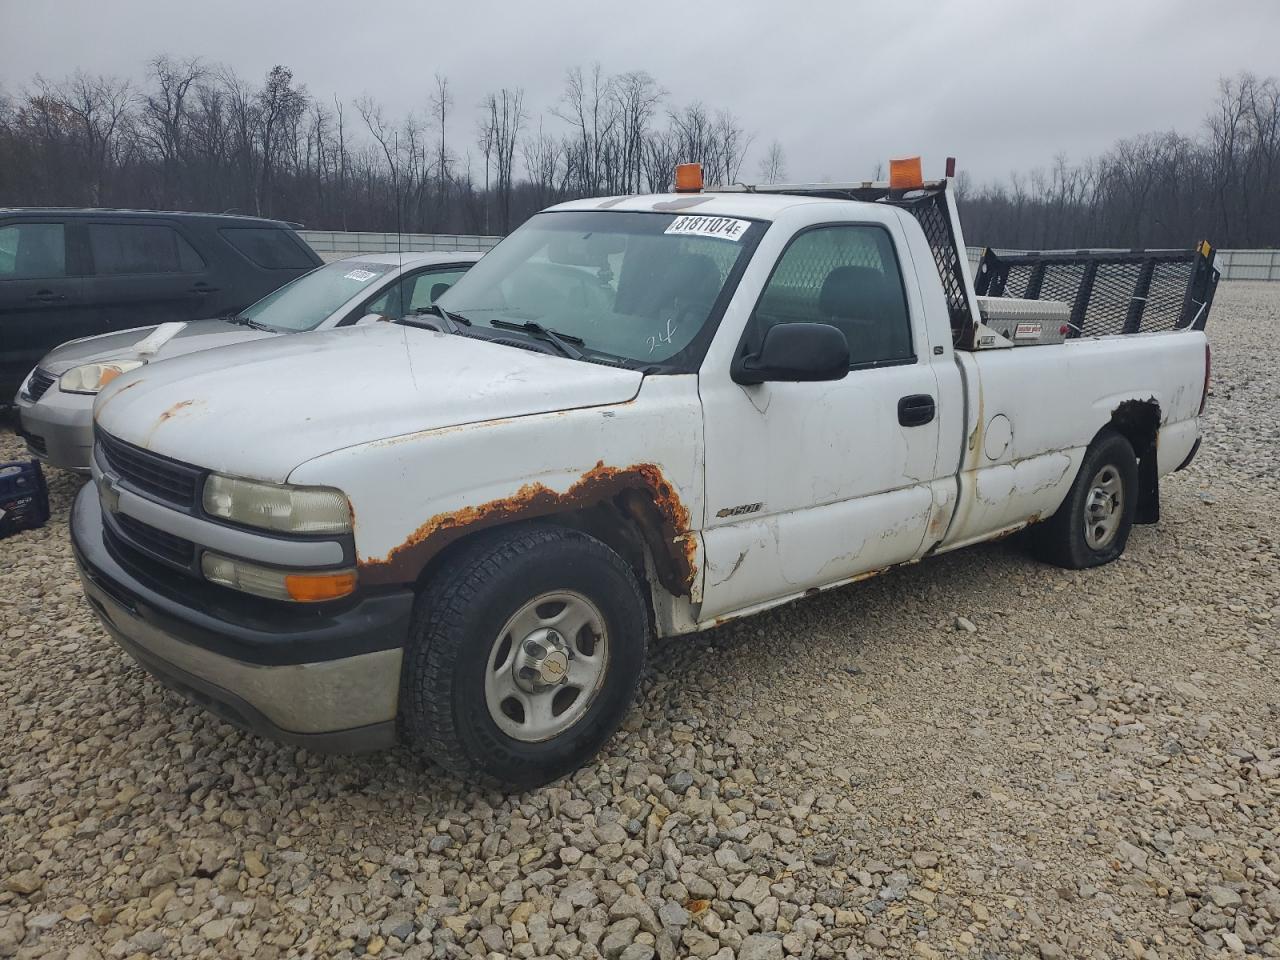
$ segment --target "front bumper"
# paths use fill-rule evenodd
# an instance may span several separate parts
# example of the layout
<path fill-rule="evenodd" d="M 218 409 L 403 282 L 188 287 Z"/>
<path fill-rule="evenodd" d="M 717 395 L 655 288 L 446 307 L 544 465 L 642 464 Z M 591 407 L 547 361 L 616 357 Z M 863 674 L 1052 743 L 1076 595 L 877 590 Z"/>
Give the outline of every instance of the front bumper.
<path fill-rule="evenodd" d="M 49 465 L 83 473 L 89 473 L 93 446 L 92 412 L 94 396 L 62 393 L 55 382 L 39 401 L 33 401 L 19 393 L 15 401 L 19 414 L 20 433 L 26 441 L 30 452 Z"/>
<path fill-rule="evenodd" d="M 72 542 L 86 598 L 115 640 L 157 679 L 232 723 L 271 738 L 322 752 L 360 752 L 388 747 L 394 742 L 401 664 L 414 596 L 408 591 L 365 597 L 334 612 L 225 597 L 226 591 L 194 580 L 175 588 L 171 578 L 182 576 L 118 554 L 104 542 L 101 508 L 95 486 L 86 483 L 73 504 L 71 519 Z"/>

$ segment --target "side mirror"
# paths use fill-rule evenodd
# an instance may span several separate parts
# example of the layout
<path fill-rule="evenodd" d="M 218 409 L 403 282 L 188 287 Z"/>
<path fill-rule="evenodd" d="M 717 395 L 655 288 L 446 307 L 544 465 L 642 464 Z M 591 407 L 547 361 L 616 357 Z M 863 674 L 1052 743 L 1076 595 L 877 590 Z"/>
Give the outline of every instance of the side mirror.
<path fill-rule="evenodd" d="M 774 325 L 768 329 L 758 353 L 735 361 L 730 374 L 735 383 L 751 385 L 769 381 L 800 382 L 843 380 L 849 370 L 849 347 L 844 333 L 831 324 L 812 322 L 795 322 Z"/>
<path fill-rule="evenodd" d="M 387 316 L 375 313 L 369 313 L 360 318 L 356 321 L 355 325 L 366 325 L 372 323 L 389 321 L 391 318 Z"/>

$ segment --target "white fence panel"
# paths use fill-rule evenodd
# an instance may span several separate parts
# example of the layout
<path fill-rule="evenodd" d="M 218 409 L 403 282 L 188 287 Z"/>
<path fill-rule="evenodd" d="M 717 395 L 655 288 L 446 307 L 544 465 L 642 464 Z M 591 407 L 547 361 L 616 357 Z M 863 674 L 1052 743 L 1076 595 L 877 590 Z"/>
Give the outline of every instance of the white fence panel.
<path fill-rule="evenodd" d="M 487 251 L 499 241 L 500 237 L 472 235 L 397 234 L 393 232 L 353 232 L 301 230 L 298 234 L 324 259 L 329 260 L 362 254 L 405 252 L 430 252 L 434 251 L 463 252 Z"/>

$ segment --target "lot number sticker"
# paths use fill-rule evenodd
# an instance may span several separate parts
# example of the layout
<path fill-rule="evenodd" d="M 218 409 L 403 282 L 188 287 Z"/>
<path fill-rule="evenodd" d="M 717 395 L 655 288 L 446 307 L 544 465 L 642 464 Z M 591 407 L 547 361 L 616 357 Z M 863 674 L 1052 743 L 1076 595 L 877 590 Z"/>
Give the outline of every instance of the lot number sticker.
<path fill-rule="evenodd" d="M 364 283 L 378 275 L 376 273 L 357 268 L 350 271 L 343 276 L 346 278 L 357 282 Z"/>
<path fill-rule="evenodd" d="M 725 239 L 739 241 L 750 225 L 751 221 L 726 217 L 702 216 L 677 216 L 663 233 L 675 235 L 700 236 Z"/>

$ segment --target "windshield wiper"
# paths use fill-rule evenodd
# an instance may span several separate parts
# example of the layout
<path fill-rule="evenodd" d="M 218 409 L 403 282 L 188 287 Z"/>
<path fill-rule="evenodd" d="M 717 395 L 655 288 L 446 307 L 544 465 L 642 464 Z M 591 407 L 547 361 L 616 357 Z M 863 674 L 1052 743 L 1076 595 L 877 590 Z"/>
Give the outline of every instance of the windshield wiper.
<path fill-rule="evenodd" d="M 582 346 L 585 340 L 574 335 L 559 333 L 531 320 L 518 323 L 499 319 L 489 320 L 490 326 L 501 329 L 509 329 L 523 331 L 550 343 L 558 349 L 564 357 L 576 360 L 584 359 L 584 353 L 574 345 Z"/>
<path fill-rule="evenodd" d="M 461 335 L 461 326 L 472 326 L 471 320 L 460 315 L 447 312 L 436 303 L 429 306 L 416 308 L 413 315 L 419 316 L 428 314 L 437 316 L 444 321 L 447 327 L 443 332 Z M 409 317 L 402 317 L 399 322 L 409 322 Z"/>
<path fill-rule="evenodd" d="M 256 330 L 267 331 L 273 330 L 274 328 L 251 319 L 241 314 L 229 314 L 224 319 L 228 322 L 246 326 Z"/>

